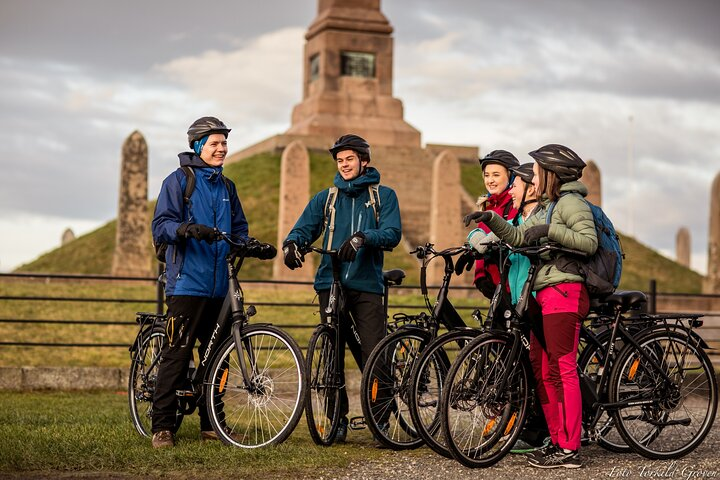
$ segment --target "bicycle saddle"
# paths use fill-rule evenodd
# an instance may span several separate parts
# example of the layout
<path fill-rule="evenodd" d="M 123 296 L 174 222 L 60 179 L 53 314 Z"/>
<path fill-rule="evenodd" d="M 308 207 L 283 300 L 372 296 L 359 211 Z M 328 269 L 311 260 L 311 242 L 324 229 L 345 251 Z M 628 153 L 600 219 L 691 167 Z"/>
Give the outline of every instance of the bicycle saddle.
<path fill-rule="evenodd" d="M 400 285 L 405 277 L 405 272 L 400 269 L 394 269 L 387 271 L 383 271 L 383 278 L 386 283 L 390 285 Z"/>
<path fill-rule="evenodd" d="M 613 309 L 619 308 L 623 313 L 633 309 L 637 309 L 647 302 L 647 296 L 642 291 L 617 291 L 604 299 L 604 303 Z"/>

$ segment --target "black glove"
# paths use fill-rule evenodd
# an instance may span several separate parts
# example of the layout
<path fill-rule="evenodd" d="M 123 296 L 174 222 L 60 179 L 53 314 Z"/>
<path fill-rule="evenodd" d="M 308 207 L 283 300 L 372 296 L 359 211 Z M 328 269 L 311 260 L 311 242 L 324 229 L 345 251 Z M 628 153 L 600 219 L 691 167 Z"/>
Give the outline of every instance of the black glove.
<path fill-rule="evenodd" d="M 261 260 L 267 260 L 272 259 L 276 256 L 277 252 L 276 248 L 272 244 L 258 242 L 250 248 L 250 256 L 257 258 Z"/>
<path fill-rule="evenodd" d="M 297 246 L 295 242 L 290 241 L 283 244 L 284 261 L 285 265 L 292 270 L 302 267 L 304 260 L 304 255 L 300 253 Z"/>
<path fill-rule="evenodd" d="M 338 251 L 338 257 L 341 261 L 346 262 L 352 262 L 355 258 L 358 250 L 363 246 L 365 239 L 365 235 L 361 232 L 356 232 L 344 242 L 340 247 Z"/>
<path fill-rule="evenodd" d="M 524 235 L 524 240 L 525 244 L 530 245 L 534 244 L 543 238 L 548 236 L 549 232 L 550 224 L 545 224 L 535 225 L 525 230 Z"/>
<path fill-rule="evenodd" d="M 465 271 L 469 271 L 475 263 L 475 254 L 471 251 L 467 251 L 458 257 L 457 261 L 455 265 L 455 272 L 457 276 L 461 275 Z"/>
<path fill-rule="evenodd" d="M 477 211 L 472 213 L 465 216 L 463 220 L 466 227 L 469 226 L 472 221 L 483 223 L 487 222 L 492 216 L 492 212 L 488 211 Z"/>
<path fill-rule="evenodd" d="M 186 238 L 193 238 L 197 240 L 203 240 L 210 244 L 218 238 L 218 233 L 216 229 L 202 224 L 181 224 L 177 231 L 178 236 Z"/>

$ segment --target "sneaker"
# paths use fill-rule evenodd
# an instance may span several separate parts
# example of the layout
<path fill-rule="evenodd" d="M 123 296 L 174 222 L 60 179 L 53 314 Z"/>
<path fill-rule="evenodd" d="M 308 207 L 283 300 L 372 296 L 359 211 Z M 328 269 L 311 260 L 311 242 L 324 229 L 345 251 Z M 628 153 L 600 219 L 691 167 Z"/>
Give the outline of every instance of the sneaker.
<path fill-rule="evenodd" d="M 339 425 L 336 431 L 334 436 L 333 443 L 344 443 L 346 442 L 348 427 L 348 420 L 345 416 L 341 420 Z"/>
<path fill-rule="evenodd" d="M 153 434 L 152 439 L 152 446 L 156 449 L 161 448 L 174 447 L 175 443 L 174 436 L 172 432 L 168 430 L 163 430 Z"/>
<path fill-rule="evenodd" d="M 582 467 L 582 463 L 580 459 L 579 453 L 577 450 L 571 451 L 566 451 L 563 449 L 559 449 L 551 454 L 538 459 L 531 458 L 527 461 L 533 467 L 550 469 L 555 468 L 578 468 Z"/>
<path fill-rule="evenodd" d="M 529 460 L 537 460 L 553 454 L 557 451 L 560 447 L 550 442 L 542 447 L 533 451 L 525 453 Z"/>

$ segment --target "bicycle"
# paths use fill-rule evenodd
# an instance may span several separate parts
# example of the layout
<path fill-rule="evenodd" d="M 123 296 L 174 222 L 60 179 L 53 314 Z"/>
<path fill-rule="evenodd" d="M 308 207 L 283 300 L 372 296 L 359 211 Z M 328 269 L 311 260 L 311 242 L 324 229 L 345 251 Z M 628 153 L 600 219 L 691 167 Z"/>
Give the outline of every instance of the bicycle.
<path fill-rule="evenodd" d="M 631 293 L 608 296 L 606 303 L 612 307 L 615 314 L 604 362 L 597 381 L 581 377 L 580 382 L 585 404 L 584 423 L 591 439 L 596 440 L 604 434 L 597 426 L 605 411 L 613 418 L 613 424 L 605 423 L 604 428 L 616 427 L 623 439 L 632 450 L 652 459 L 678 458 L 692 451 L 708 433 L 713 423 L 717 406 L 717 383 L 712 366 L 693 328 L 699 326 L 697 316 L 678 315 L 654 317 L 655 325 L 634 334 L 624 327 L 622 314 L 638 297 Z M 572 250 L 548 244 L 540 247 L 527 247 L 514 249 L 531 257 L 530 271 L 518 304 L 507 320 L 508 331 L 496 331 L 480 336 L 465 347 L 448 373 L 441 403 L 442 426 L 450 449 L 457 460 L 469 467 L 487 467 L 501 460 L 515 442 L 524 423 L 529 399 L 528 381 L 532 373 L 527 354 L 529 343 L 521 328 L 520 317 L 526 305 L 540 255 L 551 251 L 578 254 Z M 688 427 L 698 424 L 694 432 L 678 434 L 678 427 Z M 625 345 L 616 356 L 613 351 L 619 338 Z M 694 417 L 676 417 L 677 412 L 688 413 L 692 410 Z M 690 368 L 694 374 L 686 385 Z M 675 320 L 674 325 L 668 325 L 667 319 Z M 692 403 L 685 402 L 692 395 Z"/>
<path fill-rule="evenodd" d="M 287 439 L 296 426 L 302 413 L 306 385 L 303 356 L 295 340 L 283 330 L 270 324 L 250 324 L 248 320 L 257 313 L 252 304 L 245 309 L 243 292 L 237 276 L 245 258 L 253 257 L 263 259 L 274 258 L 275 249 L 254 239 L 237 243 L 229 234 L 218 232 L 217 236 L 231 245 L 231 250 L 226 259 L 229 275 L 229 287 L 210 340 L 205 350 L 200 353 L 196 369 L 192 358 L 185 389 L 176 391 L 178 400 L 177 423 L 178 427 L 183 416 L 191 414 L 198 406 L 205 405 L 213 430 L 224 443 L 241 448 L 254 448 L 280 443 Z M 163 346 L 167 340 L 165 315 L 139 312 L 136 319 L 140 327 L 138 335 L 130 348 L 131 358 L 128 393 L 132 423 L 140 435 L 151 436 L 152 403 Z"/>
<path fill-rule="evenodd" d="M 326 446 L 332 445 L 341 420 L 340 413 L 340 401 L 341 389 L 346 388 L 343 381 L 344 375 L 339 366 L 339 357 L 345 353 L 340 350 L 340 315 L 343 310 L 344 300 L 343 288 L 340 281 L 340 261 L 335 250 L 327 250 L 311 246 L 304 246 L 299 250 L 304 254 L 311 252 L 330 256 L 333 274 L 333 282 L 330 289 L 328 304 L 321 314 L 321 322 L 315 329 L 310 339 L 305 364 L 308 386 L 305 394 L 306 418 L 311 438 L 317 445 Z M 384 306 L 387 314 L 389 287 L 400 285 L 406 274 L 401 270 L 397 269 L 383 272 L 384 286 Z M 352 318 L 348 315 L 351 322 L 350 326 L 355 341 L 359 344 L 360 339 L 352 322 Z M 360 419 L 352 418 L 350 427 L 354 429 L 362 428 Z"/>
<path fill-rule="evenodd" d="M 416 448 L 424 443 L 431 433 L 423 432 L 424 423 L 422 416 L 412 410 L 413 401 L 421 397 L 425 402 L 437 382 L 436 371 L 423 373 L 422 379 L 413 391 L 414 366 L 420 355 L 435 338 L 441 325 L 453 333 L 452 340 L 459 343 L 478 334 L 479 330 L 468 328 L 447 297 L 450 281 L 454 272 L 453 257 L 471 250 L 469 246 L 454 247 L 437 252 L 429 243 L 412 251 L 422 261 L 420 278 L 421 290 L 430 316 L 424 312 L 411 316 L 401 313 L 393 316 L 397 329 L 377 345 L 371 354 L 363 373 L 361 385 L 361 403 L 366 422 L 377 441 L 386 447 L 396 450 Z M 434 305 L 429 301 L 426 279 L 426 268 L 434 258 L 442 258 L 445 263 L 443 280 Z M 449 366 L 449 361 L 446 354 L 441 361 Z"/>

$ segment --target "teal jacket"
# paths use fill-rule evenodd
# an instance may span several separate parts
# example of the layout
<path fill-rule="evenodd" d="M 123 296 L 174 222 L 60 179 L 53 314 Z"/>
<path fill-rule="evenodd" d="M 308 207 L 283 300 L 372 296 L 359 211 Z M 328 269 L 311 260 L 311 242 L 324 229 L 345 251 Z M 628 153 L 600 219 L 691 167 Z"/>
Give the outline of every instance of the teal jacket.
<path fill-rule="evenodd" d="M 508 283 L 511 295 L 512 305 L 517 304 L 521 291 L 527 279 L 530 266 L 530 260 L 524 255 L 518 253 L 514 253 L 509 256 L 510 265 L 508 273 Z M 522 214 L 518 213 L 517 221 L 519 226 L 523 223 Z"/>
<path fill-rule="evenodd" d="M 593 215 L 587 203 L 581 198 L 587 196 L 587 189 L 580 181 L 573 181 L 561 185 L 560 193 L 570 192 L 579 194 L 561 196 L 553 210 L 550 225 L 548 239 L 565 247 L 581 251 L 589 255 L 595 253 L 598 243 Z M 522 224 L 517 227 L 513 227 L 497 214 L 493 213 L 492 217 L 486 224 L 502 240 L 512 245 L 517 246 L 524 244 L 524 233 L 529 227 L 546 223 L 547 209 L 550 203 L 548 199 L 544 197 L 539 208 Z M 543 258 L 532 289 L 538 291 L 546 287 L 562 283 L 583 282 L 583 276 L 563 271 L 562 265 L 564 259 L 562 255 L 553 259 Z"/>
<path fill-rule="evenodd" d="M 349 182 L 345 181 L 338 172 L 335 176 L 334 185 L 339 188 L 335 203 L 336 215 L 332 245 L 327 245 L 329 232 L 325 229 L 322 244 L 323 248 L 338 250 L 343 242 L 356 232 L 362 232 L 365 236 L 364 246 L 360 248 L 354 261 L 341 263 L 341 282 L 347 288 L 359 291 L 382 294 L 384 289 L 382 273 L 384 258 L 383 249 L 391 249 L 397 246 L 401 239 L 401 218 L 397 196 L 391 188 L 381 185 L 378 190 L 380 203 L 378 207 L 379 221 L 376 222 L 375 213 L 370 202 L 369 185 L 380 184 L 380 175 L 376 168 L 368 167 L 363 175 Z M 325 219 L 325 208 L 329 190 L 325 189 L 316 194 L 310 201 L 284 242 L 292 241 L 300 246 L 314 243 L 323 234 Z M 329 289 L 333 281 L 331 259 L 327 256 L 323 256 L 315 278 L 314 286 L 317 291 Z"/>

